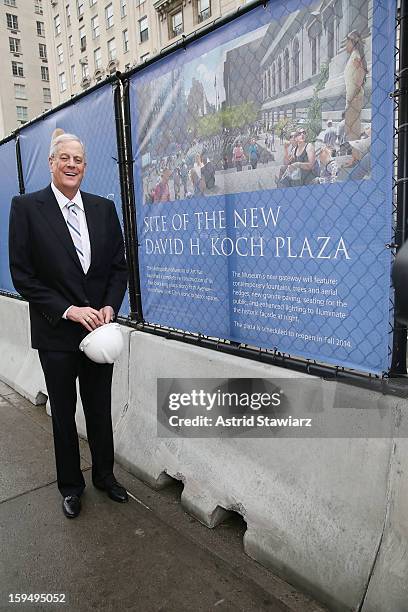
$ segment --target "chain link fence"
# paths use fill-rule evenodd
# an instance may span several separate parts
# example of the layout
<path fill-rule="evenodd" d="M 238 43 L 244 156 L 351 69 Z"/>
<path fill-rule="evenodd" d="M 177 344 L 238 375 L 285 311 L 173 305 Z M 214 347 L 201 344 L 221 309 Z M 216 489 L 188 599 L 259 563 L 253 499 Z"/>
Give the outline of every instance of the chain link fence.
<path fill-rule="evenodd" d="M 130 315 L 121 320 L 145 331 L 311 373 L 384 376 L 405 369 L 406 330 L 394 322 L 394 298 L 389 276 L 394 250 L 403 242 L 406 224 L 404 174 L 398 137 L 401 132 L 401 104 L 406 105 L 406 91 L 398 91 L 402 67 L 399 45 L 400 9 L 387 0 L 294 0 L 290 3 L 260 1 L 188 38 L 140 68 L 119 77 L 123 91 L 124 115 L 117 87 L 114 112 L 123 218 L 130 273 Z M 66 118 L 76 119 L 74 101 L 64 105 Z M 24 170 L 19 160 L 20 191 L 24 191 Z M 396 86 L 390 66 L 396 63 Z M 28 136 L 30 125 L 20 131 Z M 53 119 L 58 108 L 46 116 Z"/>
<path fill-rule="evenodd" d="M 144 318 L 150 324 L 187 330 L 202 336 L 225 338 L 240 345 L 260 346 L 286 359 L 288 355 L 305 357 L 307 362 L 325 362 L 341 368 L 354 368 L 381 375 L 389 371 L 393 297 L 389 282 L 393 226 L 392 193 L 392 129 L 393 105 L 390 96 L 394 86 L 389 66 L 393 59 L 394 22 L 390 5 L 360 0 L 329 2 L 295 2 L 288 6 L 274 1 L 226 24 L 131 77 L 129 110 L 132 123 L 132 140 Z"/>

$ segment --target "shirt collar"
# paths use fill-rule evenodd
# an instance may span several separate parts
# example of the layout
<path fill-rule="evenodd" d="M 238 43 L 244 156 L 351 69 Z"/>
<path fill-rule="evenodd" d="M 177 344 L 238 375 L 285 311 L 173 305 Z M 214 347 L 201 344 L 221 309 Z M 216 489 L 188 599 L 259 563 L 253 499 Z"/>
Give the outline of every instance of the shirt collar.
<path fill-rule="evenodd" d="M 53 182 L 51 182 L 51 188 L 54 194 L 59 205 L 61 210 L 70 202 L 74 202 L 81 210 L 84 210 L 84 207 L 80 191 L 78 190 L 74 197 L 70 200 L 55 186 Z"/>

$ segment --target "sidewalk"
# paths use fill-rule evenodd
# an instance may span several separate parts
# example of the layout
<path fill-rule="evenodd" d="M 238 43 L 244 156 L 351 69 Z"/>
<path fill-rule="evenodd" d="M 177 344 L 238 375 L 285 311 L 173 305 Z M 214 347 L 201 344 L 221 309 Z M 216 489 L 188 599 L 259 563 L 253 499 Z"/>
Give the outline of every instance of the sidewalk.
<path fill-rule="evenodd" d="M 131 494 L 130 503 L 121 505 L 112 502 L 104 493 L 94 489 L 90 483 L 89 451 L 86 442 L 81 442 L 84 475 L 88 485 L 85 492 L 80 516 L 73 520 L 65 519 L 61 509 L 61 498 L 55 483 L 53 447 L 50 418 L 46 415 L 44 406 L 35 407 L 0 381 L 0 611 L 21 610 L 64 610 L 68 612 L 111 610 L 117 612 L 124 610 L 140 612 L 195 612 L 215 610 L 219 612 L 323 612 L 324 609 L 245 555 L 241 546 L 245 525 L 236 517 L 212 530 L 203 526 L 183 511 L 180 502 L 182 485 L 178 483 L 159 492 L 154 491 L 117 466 L 115 473 Z M 66 604 L 9 603 L 9 593 L 65 594 Z"/>

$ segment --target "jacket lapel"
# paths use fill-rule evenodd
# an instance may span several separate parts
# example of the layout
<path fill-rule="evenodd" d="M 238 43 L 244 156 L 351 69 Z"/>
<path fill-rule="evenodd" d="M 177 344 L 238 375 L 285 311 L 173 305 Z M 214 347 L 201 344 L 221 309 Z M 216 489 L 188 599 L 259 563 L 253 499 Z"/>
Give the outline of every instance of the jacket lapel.
<path fill-rule="evenodd" d="M 82 201 L 83 201 L 88 230 L 91 250 L 91 263 L 88 272 L 95 266 L 100 256 L 102 245 L 102 240 L 98 206 L 90 194 L 81 191 Z"/>
<path fill-rule="evenodd" d="M 42 215 L 45 221 L 58 240 L 64 247 L 79 268 L 83 271 L 79 258 L 76 251 L 66 223 L 58 203 L 50 186 L 49 186 L 37 194 L 37 204 Z"/>

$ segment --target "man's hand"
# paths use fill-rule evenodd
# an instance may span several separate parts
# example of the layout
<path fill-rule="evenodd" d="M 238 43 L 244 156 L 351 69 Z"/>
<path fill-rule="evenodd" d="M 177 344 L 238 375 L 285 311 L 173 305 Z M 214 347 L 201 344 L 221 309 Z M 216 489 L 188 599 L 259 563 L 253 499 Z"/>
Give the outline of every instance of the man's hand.
<path fill-rule="evenodd" d="M 99 314 L 102 316 L 104 323 L 109 323 L 113 321 L 114 319 L 114 311 L 112 307 L 110 306 L 105 306 L 99 310 Z"/>
<path fill-rule="evenodd" d="M 67 319 L 73 321 L 82 325 L 90 332 L 97 328 L 105 323 L 104 318 L 100 311 L 90 307 L 83 307 L 71 306 L 68 310 L 66 315 Z"/>

